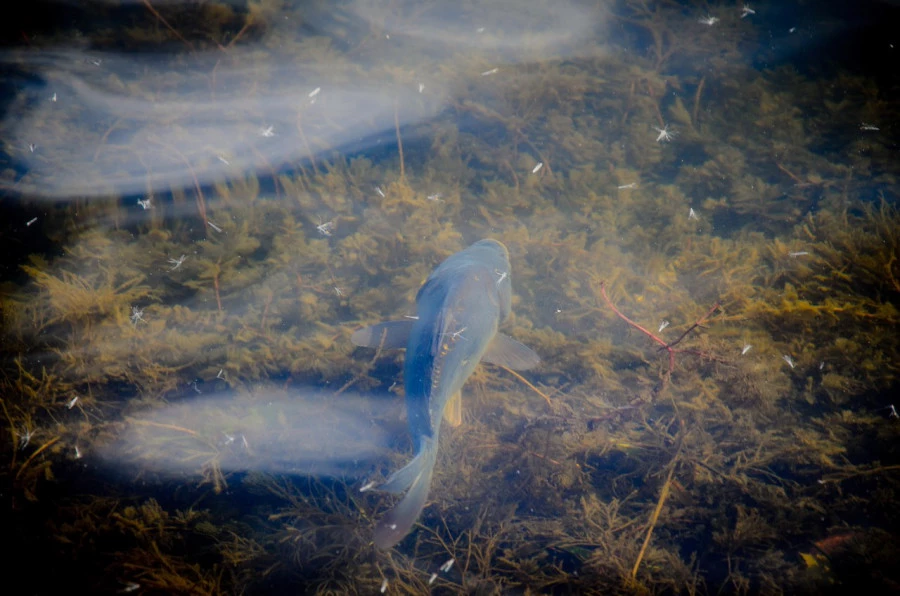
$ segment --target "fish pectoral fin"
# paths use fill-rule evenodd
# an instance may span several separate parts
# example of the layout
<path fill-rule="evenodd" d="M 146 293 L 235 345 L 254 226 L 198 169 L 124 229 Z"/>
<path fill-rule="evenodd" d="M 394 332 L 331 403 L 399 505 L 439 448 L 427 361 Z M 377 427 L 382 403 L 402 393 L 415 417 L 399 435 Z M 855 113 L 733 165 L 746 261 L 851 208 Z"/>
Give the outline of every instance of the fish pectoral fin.
<path fill-rule="evenodd" d="M 462 422 L 461 391 L 457 391 L 448 401 L 445 407 L 443 419 L 449 424 L 454 427 L 460 426 Z"/>
<path fill-rule="evenodd" d="M 376 348 L 380 347 L 388 349 L 405 348 L 414 322 L 413 320 L 402 320 L 398 321 L 389 321 L 357 329 L 351 336 L 352 343 L 357 346 Z"/>
<path fill-rule="evenodd" d="M 540 357 L 530 348 L 508 336 L 499 333 L 495 336 L 482 357 L 482 361 L 515 370 L 526 370 L 537 366 L 540 362 Z"/>

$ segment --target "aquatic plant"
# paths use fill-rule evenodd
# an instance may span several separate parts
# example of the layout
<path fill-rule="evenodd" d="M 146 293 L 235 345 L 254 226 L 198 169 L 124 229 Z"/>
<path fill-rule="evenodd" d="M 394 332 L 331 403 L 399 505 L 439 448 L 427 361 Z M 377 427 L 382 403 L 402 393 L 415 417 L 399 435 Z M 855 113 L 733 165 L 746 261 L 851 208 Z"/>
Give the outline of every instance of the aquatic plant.
<path fill-rule="evenodd" d="M 146 589 L 169 593 L 215 593 L 289 586 L 316 593 L 397 593 L 522 591 L 600 593 L 813 591 L 831 582 L 895 582 L 885 553 L 896 552 L 897 420 L 889 396 L 897 381 L 900 229 L 892 137 L 859 131 L 860 123 L 896 121 L 897 105 L 866 77 L 843 73 L 814 78 L 785 65 L 756 71 L 738 56 L 759 31 L 736 11 L 710 27 L 670 6 L 628 1 L 613 8 L 623 34 L 642 50 L 624 55 L 593 45 L 576 57 L 556 54 L 491 71 L 498 55 L 474 46 L 431 73 L 435 48 L 397 34 L 379 62 L 359 58 L 388 43 L 380 25 L 342 15 L 332 35 L 301 33 L 280 23 L 303 14 L 273 2 L 251 2 L 244 10 L 209 2 L 181 8 L 147 1 L 132 27 L 95 34 L 94 40 L 151 49 L 173 44 L 188 50 L 157 73 L 84 75 L 98 89 L 149 102 L 170 88 L 213 103 L 228 85 L 256 100 L 279 83 L 279 71 L 264 59 L 282 56 L 337 84 L 361 77 L 413 93 L 391 103 L 383 150 L 362 156 L 333 140 L 340 123 L 318 120 L 310 96 L 288 109 L 299 152 L 286 160 L 265 151 L 258 123 L 223 113 L 221 120 L 255 156 L 256 174 L 223 164 L 235 156 L 190 144 L 189 109 L 85 123 L 69 110 L 50 111 L 39 128 L 42 163 L 63 170 L 74 146 L 96 148 L 79 176 L 110 195 L 43 209 L 40 231 L 56 249 L 24 258 L 17 278 L 1 286 L 0 485 L 11 500 L 19 527 L 48 529 L 21 551 L 58 561 L 81 583 L 103 572 L 102 590 Z M 409 313 L 417 287 L 435 264 L 476 237 L 500 238 L 510 248 L 515 305 L 506 329 L 542 355 L 542 368 L 519 377 L 496 367 L 481 366 L 464 391 L 464 424 L 444 437 L 431 501 L 413 535 L 387 554 L 369 545 L 371 526 L 388 501 L 348 481 L 244 472 L 253 458 L 230 448 L 237 429 L 290 437 L 290 420 L 252 403 L 256 383 L 327 388 L 333 401 L 354 390 L 395 396 L 402 354 L 355 352 L 348 338 L 355 327 Z M 225 390 L 248 407 L 208 409 L 200 422 L 154 420 L 162 406 Z M 127 430 L 144 440 L 122 452 L 133 466 L 120 483 L 94 475 L 94 453 L 118 442 Z M 130 162 L 153 164 L 136 174 L 147 210 L 117 195 Z M 403 436 L 368 472 L 372 480 L 407 458 Z M 8 193 L 47 181 L 35 170 L 1 175 Z M 160 453 L 177 454 L 183 479 L 173 484 L 154 467 Z M 848 550 L 814 554 L 813 544 L 844 534 Z M 185 173 L 183 186 L 154 174 L 172 169 Z M 14 112 L 35 100 L 23 90 L 10 104 Z M 173 136 L 136 134 L 165 124 Z M 398 11 L 400 21 L 414 24 L 418 9 Z M 225 81 L 225 64 L 243 73 Z M 427 95 L 441 81 L 441 100 Z"/>

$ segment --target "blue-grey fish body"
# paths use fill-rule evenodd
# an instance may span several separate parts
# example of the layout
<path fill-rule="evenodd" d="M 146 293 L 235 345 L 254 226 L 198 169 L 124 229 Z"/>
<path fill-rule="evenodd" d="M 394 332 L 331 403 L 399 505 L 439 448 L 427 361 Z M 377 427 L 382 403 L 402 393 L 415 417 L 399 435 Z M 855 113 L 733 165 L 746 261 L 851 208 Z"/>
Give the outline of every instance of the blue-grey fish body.
<path fill-rule="evenodd" d="M 448 402 L 459 392 L 479 361 L 484 360 L 516 369 L 530 368 L 539 362 L 537 355 L 527 347 L 497 332 L 499 325 L 509 314 L 511 307 L 510 269 L 508 251 L 502 243 L 492 240 L 482 240 L 447 258 L 433 271 L 417 294 L 417 316 L 416 320 L 388 322 L 358 330 L 351 338 L 357 345 L 391 347 L 401 347 L 404 338 L 407 351 L 404 368 L 404 380 L 409 429 L 414 442 L 415 456 L 411 462 L 393 474 L 380 488 L 395 493 L 406 491 L 406 496 L 377 523 L 374 542 L 381 548 L 390 548 L 406 535 L 426 504 L 436 457 L 440 428 Z"/>

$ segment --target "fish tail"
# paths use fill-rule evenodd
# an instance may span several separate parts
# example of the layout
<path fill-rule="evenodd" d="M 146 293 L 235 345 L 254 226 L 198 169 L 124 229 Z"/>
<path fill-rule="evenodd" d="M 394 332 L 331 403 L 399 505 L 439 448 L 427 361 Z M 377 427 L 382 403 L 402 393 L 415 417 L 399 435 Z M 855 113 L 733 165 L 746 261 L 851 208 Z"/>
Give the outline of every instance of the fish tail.
<path fill-rule="evenodd" d="M 400 502 L 395 505 L 376 525 L 374 541 L 379 548 L 387 549 L 392 547 L 408 534 L 424 507 L 429 493 L 437 452 L 436 441 L 429 439 L 423 441 L 420 451 L 409 464 L 391 476 L 382 488 L 396 492 L 401 492 L 405 486 L 409 486 L 409 490 Z"/>
<path fill-rule="evenodd" d="M 397 494 L 405 492 L 410 488 L 421 473 L 423 468 L 423 461 L 424 450 L 422 450 L 406 465 L 392 474 L 384 483 L 378 486 L 378 490 Z"/>

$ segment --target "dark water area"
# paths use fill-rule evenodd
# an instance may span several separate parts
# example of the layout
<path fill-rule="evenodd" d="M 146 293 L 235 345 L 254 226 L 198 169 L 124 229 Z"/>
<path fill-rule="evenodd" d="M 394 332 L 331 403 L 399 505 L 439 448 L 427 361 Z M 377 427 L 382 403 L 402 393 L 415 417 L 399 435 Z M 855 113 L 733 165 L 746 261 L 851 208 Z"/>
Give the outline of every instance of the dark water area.
<path fill-rule="evenodd" d="M 354 0 L 344 2 L 111 0 L 28 3 L 0 25 L 0 518 L 8 543 L 4 584 L 15 593 L 184 594 L 779 594 L 893 593 L 898 587 L 900 458 L 897 392 L 900 367 L 900 192 L 899 2 L 817 2 L 481 1 L 466 3 Z M 418 289 L 441 261 L 486 237 L 508 248 L 508 264 L 488 272 L 484 305 L 511 280 L 511 314 L 498 328 L 540 356 L 537 367 L 501 357 L 499 335 L 461 389 L 461 414 L 434 406 L 441 434 L 427 502 L 414 527 L 389 549 L 375 545 L 375 528 L 401 499 L 383 484 L 416 455 L 406 418 L 403 340 L 361 341 L 357 329 L 391 319 L 412 326 Z M 484 320 L 447 308 L 434 341 L 435 363 L 494 330 L 454 322 Z"/>

